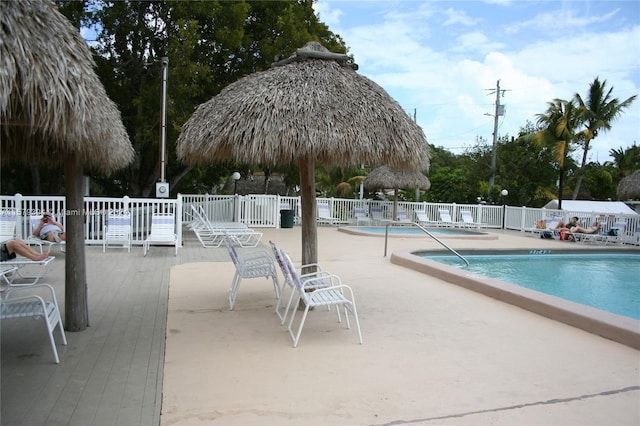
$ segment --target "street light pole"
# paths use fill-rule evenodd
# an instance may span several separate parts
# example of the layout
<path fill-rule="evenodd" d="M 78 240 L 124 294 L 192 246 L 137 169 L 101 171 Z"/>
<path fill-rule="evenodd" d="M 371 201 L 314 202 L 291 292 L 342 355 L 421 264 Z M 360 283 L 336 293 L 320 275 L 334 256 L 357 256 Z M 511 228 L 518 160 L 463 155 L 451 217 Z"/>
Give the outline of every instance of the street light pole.
<path fill-rule="evenodd" d="M 501 192 L 502 197 L 503 211 L 502 223 L 502 227 L 503 231 L 505 229 L 506 217 L 506 197 L 507 197 L 509 193 L 507 189 L 503 189 Z"/>

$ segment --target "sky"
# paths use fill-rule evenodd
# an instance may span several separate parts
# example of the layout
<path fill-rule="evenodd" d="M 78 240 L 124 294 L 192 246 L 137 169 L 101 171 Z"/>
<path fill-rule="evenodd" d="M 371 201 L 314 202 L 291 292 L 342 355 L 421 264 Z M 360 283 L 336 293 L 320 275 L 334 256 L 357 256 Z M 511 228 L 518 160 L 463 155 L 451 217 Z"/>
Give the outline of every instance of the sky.
<path fill-rule="evenodd" d="M 634 95 L 640 95 L 640 1 L 513 1 L 505 0 L 479 1 L 355 0 L 318 0 L 313 6 L 320 19 L 333 32 L 341 36 L 359 67 L 358 72 L 382 86 L 422 128 L 429 143 L 457 154 L 480 143 L 492 145 L 497 85 L 499 80 L 504 115 L 498 114 L 498 137 L 515 136 L 528 121 L 536 123 L 536 114 L 545 113 L 549 102 L 557 98 L 569 100 L 577 93 L 586 99 L 590 85 L 596 77 L 607 82 L 607 88 L 613 87 L 612 96 L 622 101 Z M 610 162 L 609 151 L 640 144 L 640 96 L 613 124 L 609 132 L 599 134 L 591 143 L 589 161 Z M 581 151 L 573 156 L 581 160 Z"/>

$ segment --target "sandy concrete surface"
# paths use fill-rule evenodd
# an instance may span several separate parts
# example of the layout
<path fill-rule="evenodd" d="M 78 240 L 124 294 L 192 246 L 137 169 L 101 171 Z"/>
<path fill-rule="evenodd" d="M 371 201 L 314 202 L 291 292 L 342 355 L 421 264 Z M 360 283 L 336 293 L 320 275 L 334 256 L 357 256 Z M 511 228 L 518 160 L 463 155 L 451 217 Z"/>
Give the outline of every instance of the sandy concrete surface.
<path fill-rule="evenodd" d="M 640 425 L 640 351 L 633 349 L 389 262 L 389 256 L 383 258 L 384 238 L 348 235 L 330 227 L 319 228 L 319 259 L 324 268 L 338 274 L 355 292 L 364 342 L 359 346 L 355 329 L 348 330 L 336 321 L 335 313 L 317 309 L 311 312 L 297 348 L 293 348 L 289 334 L 273 311 L 276 302 L 271 282 L 264 279 L 245 280 L 240 288 L 234 312 L 228 310 L 228 289 L 235 269 L 223 249 L 210 249 L 212 262 L 177 265 L 171 271 L 161 425 L 399 425 L 403 424 L 486 425 Z M 452 240 L 446 242 L 456 249 L 472 247 L 556 248 L 565 243 L 499 233 L 497 240 Z M 263 243 L 273 240 L 299 262 L 301 250 L 300 228 L 288 229 L 264 229 Z M 398 237 L 389 240 L 389 251 L 410 248 L 436 248 L 435 243 L 424 238 Z"/>

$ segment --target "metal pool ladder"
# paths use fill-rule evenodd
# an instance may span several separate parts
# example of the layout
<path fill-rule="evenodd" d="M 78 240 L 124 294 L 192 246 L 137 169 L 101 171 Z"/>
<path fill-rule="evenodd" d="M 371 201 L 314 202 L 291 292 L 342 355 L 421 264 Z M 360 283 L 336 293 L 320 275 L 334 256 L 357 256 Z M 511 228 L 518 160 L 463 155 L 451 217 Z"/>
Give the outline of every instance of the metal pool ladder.
<path fill-rule="evenodd" d="M 415 226 L 421 230 L 444 247 L 463 261 L 468 268 L 469 264 L 467 259 L 446 244 L 431 233 L 425 228 L 419 224 L 415 222 L 407 223 L 409 222 L 401 222 L 391 221 L 385 225 L 385 234 L 384 257 L 388 256 L 387 255 L 388 237 L 388 233 L 389 227 L 397 223 L 401 223 L 404 225 L 411 224 Z"/>

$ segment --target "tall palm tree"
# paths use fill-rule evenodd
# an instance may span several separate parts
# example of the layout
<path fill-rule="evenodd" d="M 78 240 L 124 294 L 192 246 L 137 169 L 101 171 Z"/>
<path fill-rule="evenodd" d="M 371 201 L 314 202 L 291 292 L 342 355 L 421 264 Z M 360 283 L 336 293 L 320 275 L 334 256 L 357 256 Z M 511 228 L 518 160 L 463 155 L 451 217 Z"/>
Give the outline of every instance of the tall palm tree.
<path fill-rule="evenodd" d="M 612 98 L 613 86 L 607 90 L 606 85 L 606 80 L 600 81 L 597 76 L 592 84 L 591 82 L 586 102 L 577 92 L 573 97 L 580 110 L 580 120 L 586 127 L 582 132 L 581 138 L 584 150 L 582 160 L 572 198 L 576 199 L 580 189 L 587 158 L 590 142 L 597 137 L 600 132 L 605 132 L 611 129 L 612 122 L 621 115 L 624 109 L 628 108 L 635 99 L 636 95 L 630 97 L 624 101 L 620 102 L 618 98 Z"/>
<path fill-rule="evenodd" d="M 569 152 L 572 148 L 572 144 L 578 139 L 575 130 L 579 121 L 579 110 L 574 102 L 560 99 L 554 99 L 554 101 L 548 103 L 548 107 L 545 113 L 536 115 L 538 124 L 542 130 L 522 137 L 526 139 L 531 139 L 535 143 L 541 146 L 551 146 L 555 153 L 555 157 L 558 164 L 559 173 L 558 186 L 558 208 L 562 209 L 562 199 L 565 169 L 565 161 Z"/>

